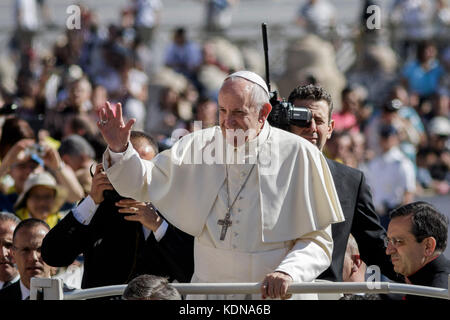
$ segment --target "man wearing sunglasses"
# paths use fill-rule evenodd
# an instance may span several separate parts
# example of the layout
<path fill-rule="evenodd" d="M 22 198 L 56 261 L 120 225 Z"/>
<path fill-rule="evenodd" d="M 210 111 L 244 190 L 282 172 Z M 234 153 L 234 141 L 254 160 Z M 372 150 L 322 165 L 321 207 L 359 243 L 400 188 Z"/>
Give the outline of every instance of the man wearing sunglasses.
<path fill-rule="evenodd" d="M 405 278 L 405 282 L 410 284 L 443 288 L 448 289 L 448 276 L 450 273 L 450 261 L 443 254 L 447 244 L 448 220 L 444 215 L 440 213 L 432 206 L 426 202 L 418 201 L 403 206 L 398 208 L 391 213 L 391 220 L 389 224 L 387 233 L 388 237 L 385 239 L 386 249 L 386 254 L 390 256 L 395 272 L 402 274 Z M 407 295 L 406 300 L 421 298 L 424 297 L 419 297 Z"/>

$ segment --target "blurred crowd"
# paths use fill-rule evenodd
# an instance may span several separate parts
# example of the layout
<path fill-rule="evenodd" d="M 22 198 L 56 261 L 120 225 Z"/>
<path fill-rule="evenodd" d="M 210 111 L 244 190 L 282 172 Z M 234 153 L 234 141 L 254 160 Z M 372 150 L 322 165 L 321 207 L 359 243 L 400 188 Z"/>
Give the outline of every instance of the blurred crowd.
<path fill-rule="evenodd" d="M 201 39 L 191 38 L 189 26 L 181 26 L 172 31 L 172 38 L 164 53 L 162 66 L 155 65 L 154 44 L 161 20 L 162 0 L 134 0 L 121 10 L 119 22 L 106 26 L 99 24 L 98 13 L 81 4 L 81 29 L 63 29 L 51 48 L 37 47 L 38 21 L 46 21 L 46 28 L 55 28 L 44 1 L 17 1 L 15 6 L 16 24 L 8 45 L 0 55 L 0 210 L 14 213 L 22 219 L 32 217 L 45 220 L 52 228 L 68 209 L 86 196 L 90 189 L 94 163 L 100 161 L 106 146 L 96 126 L 98 108 L 107 102 L 122 104 L 125 118 L 138 119 L 133 129 L 143 131 L 155 137 L 161 151 L 173 145 L 172 133 L 179 128 L 187 132 L 194 130 L 194 121 L 200 121 L 203 128 L 218 124 L 217 94 L 224 78 L 231 72 L 246 69 L 264 75 L 262 54 L 257 50 L 240 46 L 226 37 L 226 30 L 231 24 L 230 11 L 219 26 L 213 24 L 220 20 L 209 16 L 204 30 L 213 32 Z M 381 218 L 396 206 L 413 201 L 416 196 L 450 194 L 450 139 L 450 48 L 448 38 L 450 27 L 450 8 L 445 0 L 395 0 L 382 29 L 368 29 L 366 8 L 378 1 L 364 1 L 361 23 L 350 37 L 356 51 L 356 61 L 344 72 L 339 86 L 333 86 L 335 109 L 332 118 L 335 124 L 334 134 L 325 151 L 328 157 L 364 171 L 372 191 L 375 207 Z M 292 24 L 298 23 L 305 36 L 292 41 L 291 51 L 312 40 L 335 49 L 338 21 L 332 3 L 325 0 L 303 1 Z M 316 47 L 313 56 L 322 69 L 313 69 L 310 65 L 295 67 L 308 60 L 286 60 L 286 75 L 295 74 L 294 78 L 275 79 L 275 85 L 283 92 L 303 83 L 327 84 L 326 67 L 335 65 L 334 52 L 329 65 L 320 60 L 320 47 Z M 207 1 L 212 15 L 238 5 L 239 1 Z"/>

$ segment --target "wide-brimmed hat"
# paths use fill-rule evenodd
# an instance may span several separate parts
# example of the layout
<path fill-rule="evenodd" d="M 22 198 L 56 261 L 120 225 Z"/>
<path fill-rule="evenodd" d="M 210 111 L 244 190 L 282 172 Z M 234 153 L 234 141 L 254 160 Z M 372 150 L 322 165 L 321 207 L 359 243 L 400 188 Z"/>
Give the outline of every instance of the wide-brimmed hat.
<path fill-rule="evenodd" d="M 29 192 L 33 187 L 38 186 L 45 186 L 55 190 L 56 194 L 55 195 L 54 207 L 52 209 L 53 212 L 56 212 L 63 204 L 66 198 L 67 194 L 66 190 L 61 186 L 57 185 L 55 178 L 51 174 L 47 172 L 42 172 L 38 173 L 31 173 L 25 182 L 23 192 L 19 196 L 14 206 L 16 210 L 26 206 L 26 202 Z"/>

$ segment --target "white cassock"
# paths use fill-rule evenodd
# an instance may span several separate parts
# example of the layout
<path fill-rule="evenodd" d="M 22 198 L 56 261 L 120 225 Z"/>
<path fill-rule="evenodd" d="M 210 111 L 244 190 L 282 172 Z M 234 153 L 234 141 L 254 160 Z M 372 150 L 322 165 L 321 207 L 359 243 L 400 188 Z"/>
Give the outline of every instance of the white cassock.
<path fill-rule="evenodd" d="M 192 282 L 260 282 L 267 274 L 276 270 L 285 272 L 291 276 L 294 282 L 311 282 L 330 265 L 333 245 L 330 224 L 345 221 L 329 169 L 321 152 L 313 144 L 291 133 L 272 127 L 266 122 L 258 137 L 246 144 L 246 155 L 237 163 L 225 165 L 222 155 L 226 146 L 219 127 L 196 131 L 182 138 L 170 149 L 159 154 L 151 161 L 142 160 L 130 144 L 124 153 L 118 154 L 106 151 L 102 162 L 110 182 L 121 195 L 141 201 L 151 201 L 171 224 L 195 237 L 194 248 L 194 261 L 195 267 Z M 224 241 L 220 240 L 222 226 L 218 224 L 218 219 L 224 219 L 228 206 L 237 198 L 231 210 L 232 225 L 228 229 Z M 242 295 L 214 296 L 206 298 L 229 298 L 234 299 L 247 298 Z M 256 163 L 242 191 L 237 195 L 252 167 Z M 318 296 L 309 294 L 299 298 L 313 299 Z M 261 298 L 260 293 L 252 298 Z"/>

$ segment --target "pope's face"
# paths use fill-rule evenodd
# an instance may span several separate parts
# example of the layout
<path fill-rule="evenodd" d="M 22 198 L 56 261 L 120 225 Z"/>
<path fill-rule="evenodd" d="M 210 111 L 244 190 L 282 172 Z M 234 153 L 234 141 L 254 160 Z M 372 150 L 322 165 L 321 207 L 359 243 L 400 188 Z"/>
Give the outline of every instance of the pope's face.
<path fill-rule="evenodd" d="M 309 126 L 305 128 L 291 125 L 290 130 L 291 132 L 300 136 L 306 139 L 318 147 L 321 152 L 326 142 L 331 136 L 334 126 L 334 122 L 329 120 L 329 107 L 326 101 L 322 100 L 318 101 L 299 99 L 296 99 L 293 104 L 298 107 L 302 106 L 306 107 L 310 109 L 312 113 L 312 120 Z"/>
<path fill-rule="evenodd" d="M 243 79 L 236 79 L 232 81 L 227 80 L 222 87 L 219 93 L 218 99 L 219 107 L 219 122 L 222 132 L 228 143 L 236 145 L 240 140 L 231 134 L 239 135 L 239 132 L 245 133 L 245 137 L 241 138 L 243 142 L 250 140 L 256 137 L 261 129 L 264 121 L 262 112 L 258 111 L 257 106 L 252 106 L 250 95 L 251 84 L 247 81 Z"/>
<path fill-rule="evenodd" d="M 13 263 L 12 258 L 12 252 L 11 254 L 12 247 L 13 233 L 16 225 L 13 221 L 7 220 L 5 221 L 0 221 L 0 281 L 9 281 L 13 279 L 17 274 L 17 270 Z"/>

